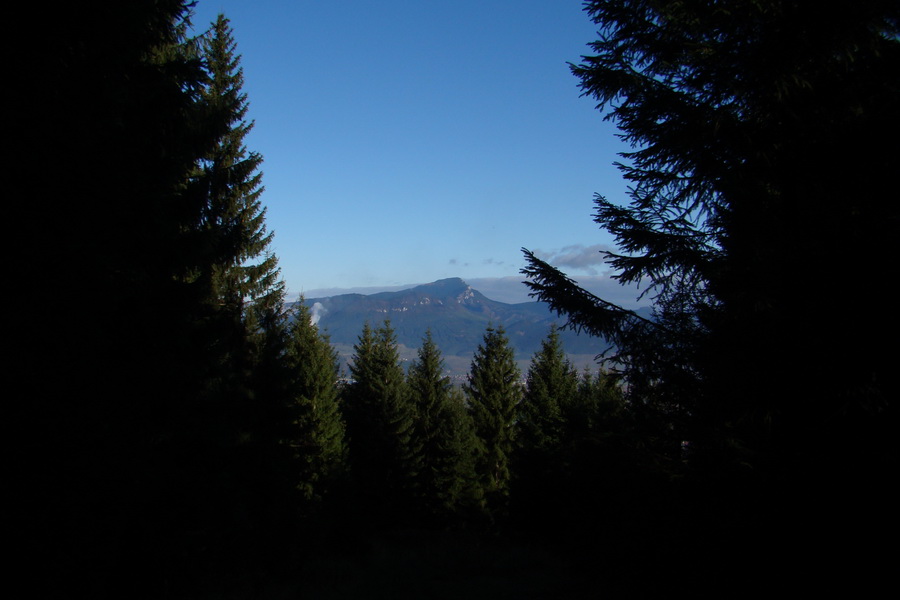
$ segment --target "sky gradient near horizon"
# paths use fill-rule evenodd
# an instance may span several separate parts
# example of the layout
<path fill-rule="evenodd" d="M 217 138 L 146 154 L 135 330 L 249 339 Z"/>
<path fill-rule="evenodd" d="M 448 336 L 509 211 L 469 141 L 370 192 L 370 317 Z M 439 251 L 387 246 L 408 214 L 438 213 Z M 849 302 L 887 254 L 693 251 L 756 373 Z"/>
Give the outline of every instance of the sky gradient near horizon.
<path fill-rule="evenodd" d="M 516 277 L 525 263 L 520 248 L 527 247 L 577 279 L 589 275 L 600 285 L 606 272 L 599 250 L 611 247 L 612 238 L 591 221 L 594 192 L 625 202 L 626 184 L 613 164 L 626 148 L 590 98 L 582 97 L 567 62 L 578 63 L 597 34 L 579 0 L 399 0 L 330 2 L 310 0 L 198 0 L 193 19 L 195 34 L 207 28 L 220 12 L 230 19 L 242 66 L 254 129 L 246 141 L 249 149 L 262 153 L 267 219 L 289 295 L 326 288 L 384 287 L 422 283 L 448 277 L 475 279 Z"/>

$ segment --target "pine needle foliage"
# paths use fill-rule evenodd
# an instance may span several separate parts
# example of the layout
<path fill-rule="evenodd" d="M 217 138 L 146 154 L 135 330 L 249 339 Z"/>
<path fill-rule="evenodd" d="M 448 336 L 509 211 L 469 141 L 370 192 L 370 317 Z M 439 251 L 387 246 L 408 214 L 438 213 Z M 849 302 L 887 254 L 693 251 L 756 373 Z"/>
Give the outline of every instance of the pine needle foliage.
<path fill-rule="evenodd" d="M 898 395 L 887 349 L 900 331 L 897 315 L 875 315 L 867 304 L 880 294 L 880 279 L 900 258 L 895 244 L 900 216 L 896 203 L 885 202 L 884 177 L 900 159 L 896 143 L 874 153 L 862 151 L 900 134 L 900 6 L 895 2 L 839 3 L 814 11 L 805 2 L 774 0 L 660 3 L 652 0 L 595 0 L 584 5 L 599 30 L 590 54 L 571 66 L 585 96 L 594 98 L 630 146 L 619 166 L 630 187 L 630 202 L 623 206 L 596 195 L 595 222 L 614 236 L 619 250 L 606 255 L 621 282 L 642 284 L 655 309 L 651 320 L 588 293 L 560 271 L 525 250 L 532 294 L 568 316 L 570 326 L 612 340 L 630 393 L 676 424 L 672 441 L 684 436 L 736 468 L 752 464 L 766 471 L 779 470 L 795 456 L 829 448 L 829 439 L 854 437 L 853 448 L 870 447 L 883 423 L 897 413 L 890 400 Z M 819 292 L 835 273 L 853 274 L 854 291 Z"/>
<path fill-rule="evenodd" d="M 563 440 L 566 428 L 566 415 L 575 401 L 578 385 L 578 373 L 567 361 L 556 326 L 552 326 L 548 335 L 542 342 L 541 347 L 533 357 L 527 375 L 524 395 L 520 406 L 518 422 L 520 445 L 534 450 L 547 450 L 559 447 Z"/>
<path fill-rule="evenodd" d="M 199 225 L 212 267 L 203 274 L 210 279 L 211 291 L 218 302 L 226 306 L 236 306 L 243 310 L 244 303 L 249 301 L 263 312 L 283 303 L 283 283 L 279 279 L 276 256 L 270 251 L 274 233 L 267 230 L 265 222 L 266 211 L 261 202 L 263 192 L 261 166 L 263 159 L 261 155 L 246 148 L 245 141 L 254 124 L 246 120 L 249 103 L 243 90 L 243 72 L 229 20 L 220 14 L 212 27 L 200 40 L 200 51 L 209 74 L 209 80 L 201 91 L 201 102 L 207 105 L 210 111 L 227 115 L 226 127 L 218 136 L 214 148 L 199 162 L 195 185 L 203 190 L 206 200 Z"/>
<path fill-rule="evenodd" d="M 420 467 L 420 451 L 415 438 L 415 414 L 405 389 L 405 375 L 399 359 L 396 336 L 388 320 L 382 326 L 374 330 L 366 323 L 357 343 L 350 368 L 351 380 L 346 393 L 346 415 L 349 437 L 352 477 L 362 502 L 377 514 L 401 511 L 412 502 Z"/>
<path fill-rule="evenodd" d="M 446 519 L 459 514 L 469 501 L 474 478 L 474 463 L 475 441 L 470 417 L 465 410 L 461 397 L 455 391 L 449 377 L 444 375 L 444 365 L 440 350 L 434 342 L 430 330 L 426 334 L 416 360 L 410 365 L 407 375 L 407 388 L 415 415 L 415 430 L 416 446 L 420 448 L 422 463 L 417 485 L 417 497 L 426 516 Z"/>
<path fill-rule="evenodd" d="M 473 358 L 467 382 L 463 387 L 480 447 L 476 469 L 489 512 L 500 513 L 505 512 L 508 501 L 511 474 L 510 462 L 515 440 L 515 422 L 518 405 L 522 396 L 521 374 L 514 359 L 514 351 L 502 326 L 489 326 Z"/>
<path fill-rule="evenodd" d="M 295 432 L 290 442 L 296 467 L 296 484 L 306 502 L 321 503 L 332 487 L 338 483 L 346 470 L 347 450 L 345 440 L 345 427 L 341 410 L 339 392 L 340 370 L 337 353 L 331 345 L 327 336 L 312 322 L 310 310 L 301 297 L 295 306 L 291 324 L 287 355 L 291 371 L 291 388 Z"/>

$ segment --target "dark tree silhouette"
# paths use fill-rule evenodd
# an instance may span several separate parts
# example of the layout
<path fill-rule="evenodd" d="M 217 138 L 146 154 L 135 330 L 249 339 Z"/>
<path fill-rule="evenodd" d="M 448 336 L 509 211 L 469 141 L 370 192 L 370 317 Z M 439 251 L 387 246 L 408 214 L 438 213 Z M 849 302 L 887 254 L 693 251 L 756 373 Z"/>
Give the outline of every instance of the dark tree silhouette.
<path fill-rule="evenodd" d="M 261 203 L 262 174 L 259 170 L 263 160 L 261 155 L 246 148 L 245 139 L 252 129 L 254 123 L 245 121 L 249 103 L 243 90 L 243 72 L 229 20 L 220 14 L 209 31 L 199 40 L 200 52 L 210 79 L 202 89 L 201 102 L 206 105 L 211 114 L 223 113 L 225 128 L 217 137 L 215 147 L 199 161 L 197 174 L 194 183 L 205 199 L 197 229 L 204 242 L 200 246 L 209 254 L 203 258 L 212 265 L 197 275 L 207 278 L 213 295 L 221 305 L 237 307 L 241 314 L 248 299 L 252 306 L 273 306 L 282 303 L 283 284 L 280 280 L 276 257 L 271 252 L 272 232 L 266 231 L 265 210 Z"/>
<path fill-rule="evenodd" d="M 88 2 L 34 15 L 27 22 L 40 22 L 45 39 L 27 64 L 32 70 L 22 88 L 33 111 L 44 116 L 33 121 L 24 150 L 34 165 L 19 172 L 31 189 L 29 201 L 20 203 L 12 219 L 31 229 L 32 253 L 15 313 L 31 326 L 22 336 L 19 372 L 34 373 L 25 415 L 15 420 L 35 435 L 21 449 L 31 482 L 22 486 L 34 496 L 28 507 L 37 526 L 28 539 L 45 564 L 57 564 L 70 593 L 99 594 L 116 582 L 143 581 L 146 589 L 160 590 L 161 577 L 149 574 L 167 571 L 174 577 L 178 538 L 185 520 L 173 501 L 188 469 L 172 467 L 180 462 L 182 412 L 204 385 L 195 376 L 207 370 L 195 324 L 201 303 L 185 276 L 195 265 L 193 251 L 185 252 L 186 234 L 197 221 L 201 203 L 185 187 L 198 159 L 214 145 L 210 117 L 196 99 L 207 77 L 199 60 L 185 52 L 185 2 L 166 1 L 117 4 Z"/>
<path fill-rule="evenodd" d="M 426 517 L 445 519 L 459 515 L 471 500 L 474 482 L 474 458 L 476 447 L 472 423 L 460 395 L 455 393 L 450 378 L 444 375 L 444 365 L 440 350 L 434 342 L 429 329 L 426 334 L 416 360 L 410 365 L 407 375 L 407 388 L 415 415 L 415 431 L 416 446 L 421 448 L 421 463 L 416 494 Z"/>
<path fill-rule="evenodd" d="M 812 12 L 801 2 L 689 2 L 665 5 L 642 1 L 590 2 L 586 8 L 601 31 L 590 56 L 571 68 L 586 95 L 596 98 L 633 148 L 620 167 L 632 186 L 630 206 L 619 206 L 598 195 L 595 221 L 615 235 L 621 251 L 608 255 L 622 282 L 643 282 L 656 307 L 654 319 L 646 320 L 581 290 L 563 274 L 526 251 L 532 292 L 569 316 L 571 325 L 613 340 L 634 395 L 663 402 L 673 415 L 691 413 L 689 435 L 697 452 L 772 471 L 820 453 L 835 461 L 847 451 L 832 452 L 834 438 L 853 439 L 852 447 L 883 453 L 870 445 L 882 435 L 896 392 L 888 346 L 899 330 L 897 316 L 875 312 L 868 305 L 878 294 L 881 276 L 896 260 L 897 206 L 884 200 L 883 176 L 898 159 L 896 145 L 883 146 L 879 141 L 893 138 L 898 128 L 898 7 L 885 1 Z M 828 289 L 835 272 L 853 276 L 840 290 Z"/>
<path fill-rule="evenodd" d="M 467 382 L 463 387 L 467 397 L 469 411 L 474 422 L 476 435 L 480 444 L 476 470 L 483 491 L 487 509 L 496 514 L 502 514 L 507 507 L 511 474 L 510 469 L 510 460 L 514 448 L 516 411 L 522 395 L 521 374 L 514 360 L 514 352 L 502 326 L 489 326 L 485 332 L 483 342 L 479 345 L 472 362 Z"/>
<path fill-rule="evenodd" d="M 900 321 L 895 310 L 877 311 L 883 277 L 899 260 L 900 210 L 885 188 L 885 176 L 899 162 L 900 106 L 900 6 L 896 2 L 836 3 L 815 11 L 803 2 L 779 0 L 659 3 L 648 0 L 589 1 L 585 7 L 599 30 L 590 55 L 571 67 L 585 95 L 595 98 L 632 148 L 619 166 L 632 187 L 627 207 L 597 195 L 595 221 L 614 235 L 620 250 L 607 256 L 622 282 L 642 282 L 654 303 L 654 317 L 648 320 L 585 292 L 561 272 L 526 250 L 532 294 L 568 315 L 570 325 L 613 340 L 634 408 L 646 403 L 670 425 L 656 430 L 668 436 L 670 460 L 684 440 L 692 475 L 717 489 L 694 498 L 707 526 L 721 509 L 735 528 L 730 543 L 734 566 L 751 556 L 739 549 L 794 532 L 808 552 L 835 569 L 840 548 L 859 545 L 858 527 L 876 527 L 893 510 L 884 477 L 898 468 L 890 442 L 897 425 L 897 379 L 893 374 Z M 718 538 L 698 544 L 698 548 L 727 543 Z M 774 558 L 784 546 L 765 545 Z"/>
<path fill-rule="evenodd" d="M 296 305 L 294 319 L 290 327 L 290 338 L 288 346 L 288 358 L 291 370 L 295 434 L 288 439 L 295 453 L 296 484 L 307 501 L 314 500 L 318 503 L 338 484 L 347 471 L 347 452 L 344 423 L 340 404 L 338 379 L 340 372 L 337 354 L 327 338 L 311 320 L 310 310 L 301 298 Z"/>
<path fill-rule="evenodd" d="M 277 446 L 275 412 L 249 401 L 252 363 L 240 358 L 241 319 L 212 298 L 211 275 L 238 244 L 223 220 L 210 219 L 212 205 L 222 199 L 197 184 L 199 166 L 222 154 L 233 125 L 242 105 L 214 100 L 211 88 L 233 65 L 214 75 L 199 43 L 189 39 L 189 6 L 181 0 L 137 1 L 116 5 L 91 1 L 34 16 L 45 36 L 25 85 L 31 108 L 44 115 L 31 125 L 29 153 L 35 164 L 54 165 L 52 177 L 31 167 L 20 172 L 34 189 L 12 218 L 33 228 L 35 245 L 16 314 L 32 325 L 22 342 L 20 372 L 33 373 L 30 406 L 16 422 L 37 434 L 21 449 L 26 463 L 42 465 L 25 469 L 35 527 L 28 544 L 46 564 L 60 565 L 58 580 L 68 595 L 165 595 L 181 583 L 223 573 L 243 558 L 276 550 L 264 521 L 282 514 L 276 507 L 278 461 L 270 460 Z M 229 186 L 256 169 L 252 163 L 242 175 L 231 170 Z M 253 205 L 253 191 L 238 191 Z"/>
<path fill-rule="evenodd" d="M 533 450 L 549 450 L 558 449 L 563 442 L 563 437 L 566 426 L 566 414 L 574 402 L 578 386 L 578 374 L 566 360 L 557 329 L 554 325 L 548 335 L 542 342 L 540 350 L 533 356 L 526 378 L 526 385 L 522 401 L 519 406 L 518 428 L 520 445 Z"/>
<path fill-rule="evenodd" d="M 357 344 L 350 369 L 352 382 L 346 388 L 345 403 L 352 477 L 363 512 L 369 511 L 373 517 L 398 516 L 408 510 L 413 499 L 416 480 L 421 466 L 421 450 L 414 435 L 414 412 L 405 389 L 405 376 L 400 362 L 395 334 L 386 320 L 382 326 L 373 331 L 366 322 Z"/>

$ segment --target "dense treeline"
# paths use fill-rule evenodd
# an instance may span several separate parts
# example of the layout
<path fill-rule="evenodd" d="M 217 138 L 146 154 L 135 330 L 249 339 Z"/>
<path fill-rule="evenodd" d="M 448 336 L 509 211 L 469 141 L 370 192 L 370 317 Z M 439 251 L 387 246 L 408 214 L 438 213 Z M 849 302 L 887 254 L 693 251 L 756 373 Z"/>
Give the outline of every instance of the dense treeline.
<path fill-rule="evenodd" d="M 573 500 L 554 483 L 571 485 L 585 474 L 568 465 L 581 460 L 585 448 L 626 434 L 633 415 L 619 382 L 604 370 L 576 372 L 566 359 L 555 327 L 551 329 L 541 351 L 534 356 L 526 378 L 519 372 L 508 337 L 502 327 L 489 327 L 473 358 L 466 384 L 454 388 L 445 372 L 441 353 L 427 331 L 417 357 L 404 372 L 394 332 L 388 320 L 374 330 L 366 323 L 355 349 L 348 376 L 335 397 L 339 361 L 316 326 L 310 323 L 308 309 L 302 307 L 292 328 L 310 331 L 309 347 L 320 348 L 325 360 L 306 364 L 323 365 L 320 383 L 328 389 L 328 417 L 317 426 L 333 432 L 330 466 L 320 471 L 309 470 L 298 484 L 316 488 L 318 503 L 335 486 L 350 496 L 354 512 L 369 524 L 456 527 L 499 531 L 509 524 L 512 512 L 524 517 L 530 504 L 547 502 L 550 488 L 562 503 Z M 296 442 L 300 447 L 305 443 L 313 454 L 325 450 L 310 437 Z M 313 410 L 320 401 L 311 395 L 299 401 L 307 412 Z M 320 487 L 314 483 L 326 473 L 343 475 Z M 307 373 L 310 367 L 297 363 L 294 372 Z M 528 518 L 543 518 L 539 510 Z"/>
<path fill-rule="evenodd" d="M 611 257 L 626 281 L 649 280 L 655 293 L 655 319 L 647 320 L 591 296 L 529 253 L 531 287 L 579 327 L 615 341 L 617 371 L 576 372 L 567 362 L 555 328 L 521 374 L 502 326 L 490 326 L 473 358 L 466 385 L 454 387 L 444 375 L 441 352 L 426 333 L 416 360 L 404 370 L 389 321 L 362 329 L 349 372 L 341 374 L 334 350 L 301 302 L 288 309 L 262 206 L 262 157 L 243 145 L 250 128 L 235 40 L 224 16 L 195 34 L 184 0 L 66 5 L 40 17 L 46 36 L 23 77 L 23 97 L 40 118 L 30 122 L 14 165 L 28 186 L 11 206 L 10 220 L 30 235 L 27 251 L 13 261 L 12 373 L 22 383 L 12 390 L 16 514 L 22 514 L 21 555 L 52 575 L 33 583 L 61 595 L 180 597 L 247 595 L 328 547 L 352 554 L 364 531 L 397 527 L 476 532 L 544 542 L 598 577 L 607 590 L 721 582 L 748 570 L 763 584 L 791 570 L 766 564 L 786 558 L 785 539 L 806 551 L 837 552 L 856 522 L 865 530 L 885 525 L 897 459 L 888 446 L 897 419 L 890 344 L 897 329 L 895 315 L 873 315 L 859 295 L 830 294 L 801 315 L 791 302 L 827 275 L 829 259 L 872 289 L 893 264 L 897 213 L 877 189 L 897 150 L 849 156 L 845 145 L 868 150 L 897 127 L 897 7 L 873 2 L 853 22 L 808 14 L 791 3 L 700 3 L 592 2 L 587 9 L 603 30 L 595 55 L 573 69 L 586 93 L 607 104 L 637 147 L 624 171 L 636 187 L 629 209 L 597 198 L 597 221 L 617 234 L 623 253 Z M 797 61 L 772 72 L 770 57 L 790 47 Z M 830 254 L 830 235 L 847 235 L 851 249 Z M 853 248 L 872 247 L 864 261 Z"/>

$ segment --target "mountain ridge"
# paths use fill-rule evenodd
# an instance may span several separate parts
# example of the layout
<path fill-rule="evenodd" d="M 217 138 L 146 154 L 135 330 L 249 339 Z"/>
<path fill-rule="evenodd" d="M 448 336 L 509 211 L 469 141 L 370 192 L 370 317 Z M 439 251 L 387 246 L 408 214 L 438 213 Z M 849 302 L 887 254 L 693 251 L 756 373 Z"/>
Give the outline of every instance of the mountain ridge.
<path fill-rule="evenodd" d="M 488 326 L 503 326 L 520 364 L 527 364 L 554 323 L 561 328 L 560 335 L 564 350 L 570 356 L 581 356 L 577 363 L 581 366 L 609 348 L 609 344 L 604 340 L 562 329 L 566 318 L 555 315 L 547 304 L 538 301 L 510 304 L 490 299 L 457 276 L 397 291 L 380 292 L 368 295 L 352 293 L 326 297 L 303 299 L 321 330 L 325 332 L 346 361 L 366 322 L 372 327 L 379 327 L 387 319 L 396 333 L 398 344 L 408 349 L 418 349 L 428 329 L 448 364 L 467 364 L 479 345 Z"/>

